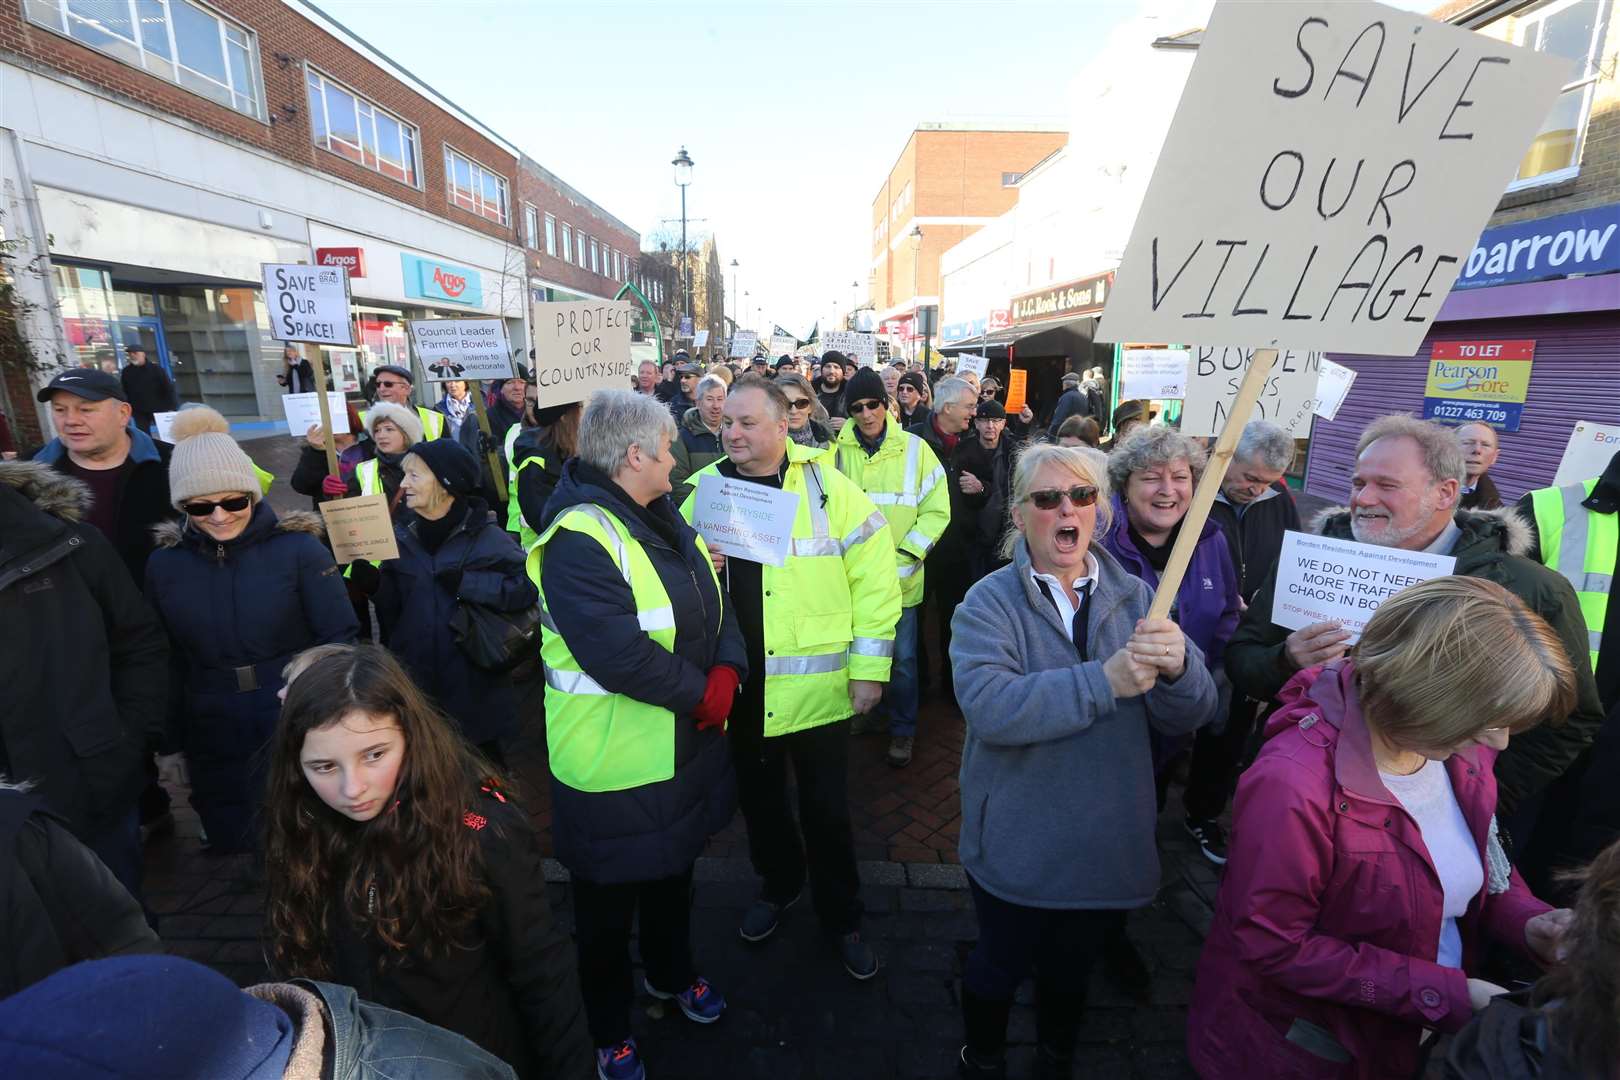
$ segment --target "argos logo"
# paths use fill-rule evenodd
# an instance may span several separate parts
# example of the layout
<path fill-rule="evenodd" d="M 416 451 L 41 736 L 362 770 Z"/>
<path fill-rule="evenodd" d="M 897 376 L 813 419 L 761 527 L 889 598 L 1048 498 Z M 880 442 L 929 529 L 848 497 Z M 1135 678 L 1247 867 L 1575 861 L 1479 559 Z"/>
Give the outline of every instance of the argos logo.
<path fill-rule="evenodd" d="M 401 253 L 405 294 L 409 297 L 472 306 L 482 306 L 482 274 L 476 269 L 443 263 L 413 255 Z"/>
<path fill-rule="evenodd" d="M 465 276 L 447 273 L 443 267 L 435 267 L 432 280 L 444 293 L 453 298 L 459 298 L 466 288 L 467 280 Z"/>

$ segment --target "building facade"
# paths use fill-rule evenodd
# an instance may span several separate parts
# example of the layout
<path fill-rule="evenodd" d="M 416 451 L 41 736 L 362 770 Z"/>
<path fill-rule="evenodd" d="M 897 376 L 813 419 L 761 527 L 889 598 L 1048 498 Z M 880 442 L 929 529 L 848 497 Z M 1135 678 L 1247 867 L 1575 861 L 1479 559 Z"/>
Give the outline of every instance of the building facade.
<path fill-rule="evenodd" d="M 525 252 L 532 298 L 536 300 L 612 299 L 626 282 L 635 280 L 640 244 L 638 233 L 526 155 L 520 159 L 518 173 L 518 240 Z"/>

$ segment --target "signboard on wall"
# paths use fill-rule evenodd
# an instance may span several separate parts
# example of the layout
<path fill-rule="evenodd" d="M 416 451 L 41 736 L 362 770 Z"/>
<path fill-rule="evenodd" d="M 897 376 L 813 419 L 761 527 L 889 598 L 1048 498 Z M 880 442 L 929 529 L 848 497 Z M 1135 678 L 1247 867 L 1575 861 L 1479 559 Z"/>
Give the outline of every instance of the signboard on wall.
<path fill-rule="evenodd" d="M 364 249 L 357 246 L 317 247 L 315 251 L 315 265 L 325 267 L 340 267 L 348 271 L 350 279 L 365 278 Z"/>
<path fill-rule="evenodd" d="M 1049 319 L 1097 314 L 1103 310 L 1114 283 L 1114 271 L 1109 272 L 1037 290 L 1014 297 L 1010 309 L 1010 324 L 1017 325 Z"/>
<path fill-rule="evenodd" d="M 483 303 L 481 273 L 475 269 L 432 260 L 409 254 L 401 254 L 401 260 L 405 294 L 409 297 L 479 307 Z"/>
<path fill-rule="evenodd" d="M 1458 290 L 1565 277 L 1606 273 L 1620 270 L 1620 202 L 1490 229 L 1481 234 L 1452 288 Z"/>
<path fill-rule="evenodd" d="M 1483 423 L 1502 431 L 1518 432 L 1529 383 L 1535 346 L 1535 340 L 1434 341 L 1425 388 L 1423 418 L 1454 424 Z"/>

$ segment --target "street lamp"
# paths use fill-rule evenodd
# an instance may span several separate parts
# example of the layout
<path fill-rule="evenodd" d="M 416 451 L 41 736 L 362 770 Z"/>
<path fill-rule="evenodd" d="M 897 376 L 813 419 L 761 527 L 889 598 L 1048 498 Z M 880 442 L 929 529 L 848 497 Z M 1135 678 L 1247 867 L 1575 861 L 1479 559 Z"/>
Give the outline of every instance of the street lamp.
<path fill-rule="evenodd" d="M 735 325 L 740 314 L 737 290 L 737 277 L 739 264 L 737 259 L 734 258 L 730 263 L 733 279 L 732 299 L 733 319 Z"/>
<path fill-rule="evenodd" d="M 683 145 L 677 156 L 671 163 L 674 169 L 674 180 L 681 193 L 681 268 L 683 303 L 683 318 L 690 320 L 691 312 L 690 277 L 687 264 L 687 222 L 686 189 L 692 181 L 693 161 Z"/>
<path fill-rule="evenodd" d="M 852 313 L 858 305 L 858 289 L 859 285 L 858 280 L 851 282 L 852 296 L 852 302 L 851 309 Z"/>
<path fill-rule="evenodd" d="M 913 256 L 913 327 L 915 336 L 921 328 L 921 309 L 918 303 L 918 272 L 920 249 L 923 238 L 923 232 L 920 225 L 915 225 L 908 235 Z M 928 335 L 922 334 L 925 370 L 931 369 L 931 352 Z"/>

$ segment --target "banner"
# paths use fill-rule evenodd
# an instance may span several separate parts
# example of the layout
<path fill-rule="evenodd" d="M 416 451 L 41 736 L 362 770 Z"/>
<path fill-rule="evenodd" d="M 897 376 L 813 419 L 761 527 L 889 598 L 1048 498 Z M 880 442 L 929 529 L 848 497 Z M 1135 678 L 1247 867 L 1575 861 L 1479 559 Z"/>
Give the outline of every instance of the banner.
<path fill-rule="evenodd" d="M 1222 348 L 1199 346 L 1190 351 L 1188 380 L 1180 427 L 1183 434 L 1194 436 L 1219 436 L 1253 354 L 1253 349 Z M 1299 439 L 1309 435 L 1321 359 L 1319 353 L 1282 350 L 1265 382 L 1251 418 L 1274 422 Z"/>
<path fill-rule="evenodd" d="M 456 380 L 497 380 L 510 378 L 514 375 L 504 320 L 497 318 L 445 319 L 407 320 L 407 325 L 429 382 Z"/>
<path fill-rule="evenodd" d="M 1313 414 L 1330 421 L 1334 420 L 1349 392 L 1357 375 L 1357 371 L 1321 357 L 1317 386 L 1316 401 L 1313 407 Z"/>
<path fill-rule="evenodd" d="M 387 497 L 381 493 L 321 502 L 319 506 L 336 562 L 342 566 L 358 560 L 376 562 L 398 558 L 399 554 L 389 510 Z"/>
<path fill-rule="evenodd" d="M 310 427 L 322 424 L 319 399 L 315 392 L 281 395 L 289 434 L 295 438 L 303 438 Z M 345 396 L 342 392 L 328 391 L 326 396 L 335 434 L 351 434 Z"/>
<path fill-rule="evenodd" d="M 739 330 L 734 332 L 731 342 L 729 354 L 730 358 L 738 358 L 751 359 L 755 352 L 758 340 L 756 331 Z"/>
<path fill-rule="evenodd" d="M 1605 425 L 1587 421 L 1579 421 L 1575 425 L 1559 465 L 1554 481 L 1555 486 L 1566 486 L 1601 476 L 1616 453 L 1620 453 L 1620 425 Z"/>
<path fill-rule="evenodd" d="M 779 567 L 785 565 L 791 544 L 793 525 L 800 499 L 799 494 L 706 472 L 700 477 L 696 488 L 692 525 L 703 537 L 710 550 L 724 555 Z"/>
<path fill-rule="evenodd" d="M 877 357 L 876 338 L 874 334 L 846 331 L 825 331 L 821 336 L 822 356 L 827 351 L 836 350 L 855 360 L 860 367 L 875 367 Z"/>
<path fill-rule="evenodd" d="M 1145 399 L 1171 400 L 1185 398 L 1190 356 L 1190 351 L 1175 349 L 1124 349 L 1122 355 L 1119 395 L 1120 400 Z"/>
<path fill-rule="evenodd" d="M 1452 574 L 1456 558 L 1287 531 L 1278 563 L 1272 618 L 1275 625 L 1298 630 L 1317 622 L 1334 622 L 1351 632 L 1353 644 L 1384 599 L 1407 587 L 1437 577 Z"/>
<path fill-rule="evenodd" d="M 535 379 L 537 407 L 583 401 L 598 389 L 629 388 L 634 372 L 630 354 L 632 310 L 629 301 L 574 301 L 566 302 L 535 302 L 531 309 L 531 328 L 535 345 Z"/>
<path fill-rule="evenodd" d="M 316 267 L 300 264 L 267 264 L 261 264 L 265 304 L 270 316 L 272 338 L 285 342 L 302 342 L 353 347 L 354 343 L 347 272 L 341 267 Z"/>

